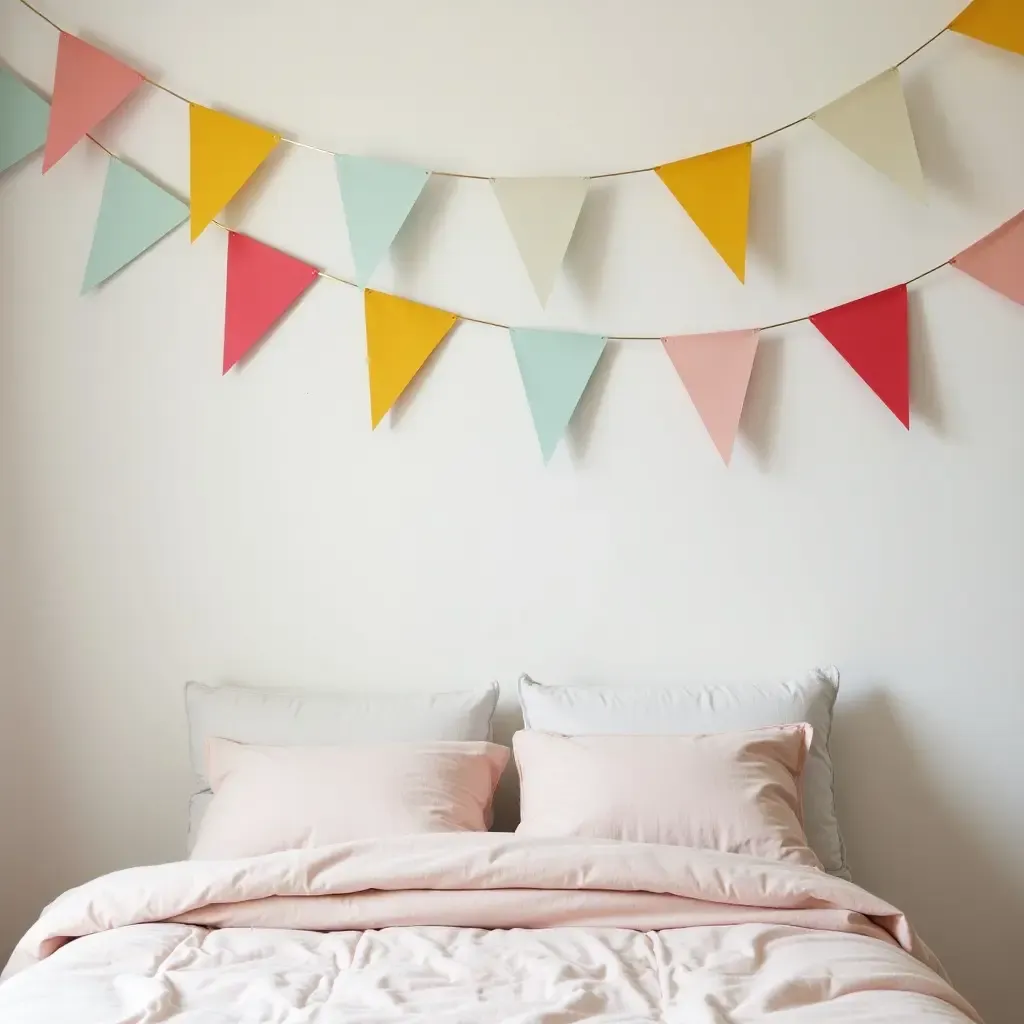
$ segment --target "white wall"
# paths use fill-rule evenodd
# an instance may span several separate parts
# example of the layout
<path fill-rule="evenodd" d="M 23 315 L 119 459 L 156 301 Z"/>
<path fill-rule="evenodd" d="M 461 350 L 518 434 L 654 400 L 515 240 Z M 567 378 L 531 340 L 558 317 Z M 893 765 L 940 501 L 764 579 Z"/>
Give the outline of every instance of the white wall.
<path fill-rule="evenodd" d="M 0 180 L 0 442 L 6 791 L 3 938 L 9 942 L 48 897 L 98 871 L 181 853 L 188 782 L 181 689 L 184 678 L 359 687 L 457 686 L 528 671 L 548 680 L 769 679 L 829 660 L 845 670 L 835 741 L 840 807 L 858 880 L 904 907 L 990 1022 L 1010 1021 L 1019 1002 L 1010 941 L 1024 913 L 1022 746 L 1024 311 L 949 268 L 913 288 L 913 429 L 908 435 L 806 322 L 764 336 L 733 467 L 726 472 L 657 343 L 612 343 L 562 451 L 543 467 L 505 332 L 461 325 L 388 424 L 370 433 L 360 298 L 355 290 L 321 281 L 242 371 L 220 378 L 225 233 L 211 228 L 192 246 L 181 230 L 95 295 L 78 298 L 106 157 L 82 144 L 43 179 L 36 158 Z M 965 6 L 960 0 L 613 3 L 230 2 L 141 5 L 128 0 L 45 0 L 47 13 L 189 95 L 276 125 L 311 143 L 481 173 L 583 173 L 646 165 L 751 137 L 810 111 L 907 54 Z M 897 282 L 939 263 L 1022 208 L 1024 60 L 948 33 L 905 67 L 904 82 L 930 187 L 928 204 L 915 205 L 807 122 L 755 147 L 749 284 L 738 285 L 651 174 L 599 183 L 588 201 L 549 312 L 538 309 L 485 182 L 434 179 L 375 285 L 488 319 L 640 333 L 743 327 L 803 315 Z M 271 159 L 233 223 L 342 275 L 351 269 L 331 158 L 301 149 Z M 150 90 L 134 99 L 101 137 L 181 193 L 187 189 L 187 113 L 181 102 Z M 0 58 L 49 91 L 55 35 L 13 0 L 0 0 Z"/>

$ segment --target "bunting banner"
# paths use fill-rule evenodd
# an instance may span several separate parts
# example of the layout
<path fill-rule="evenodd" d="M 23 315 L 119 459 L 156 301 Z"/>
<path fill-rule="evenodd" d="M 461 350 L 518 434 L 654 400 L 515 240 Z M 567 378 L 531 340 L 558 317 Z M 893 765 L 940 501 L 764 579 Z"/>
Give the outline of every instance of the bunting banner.
<path fill-rule="evenodd" d="M 541 306 L 546 305 L 577 223 L 590 183 L 589 178 L 550 177 L 546 178 L 497 178 L 492 181 L 492 188 Z"/>
<path fill-rule="evenodd" d="M 431 176 L 430 171 L 396 162 L 333 153 L 356 272 L 356 282 L 335 277 L 244 234 L 228 231 L 223 350 L 224 374 L 255 347 L 318 277 L 364 286 L 392 245 Z M 190 103 L 190 205 L 98 144 L 110 157 L 83 280 L 83 292 L 99 287 L 189 218 L 193 241 L 241 190 L 283 137 L 225 113 Z M 120 61 L 62 31 L 59 41 L 52 105 L 9 70 L 0 67 L 0 173 L 43 147 L 46 170 L 147 80 Z M 906 428 L 910 426 L 907 282 L 806 317 Z M 730 463 L 761 332 L 797 322 L 799 318 L 757 328 L 708 334 L 629 337 L 661 343 L 724 463 Z M 655 167 L 655 172 L 739 281 L 745 280 L 753 143 L 748 142 Z M 609 340 L 605 335 L 511 326 L 510 338 L 543 458 L 548 462 L 565 432 Z M 382 292 L 364 289 L 371 420 L 375 429 L 460 318 L 496 328 L 506 325 L 450 312 Z M 808 116 L 852 153 L 917 196 L 925 182 L 897 68 L 892 68 Z M 495 178 L 490 185 L 540 302 L 549 298 L 584 205 L 591 178 Z M 1024 305 L 1024 215 L 1023 211 L 956 256 L 911 278 L 912 283 L 950 264 L 1018 304 Z M 1008 50 L 1024 53 L 1024 0 L 976 0 L 949 27 Z M 646 169 L 605 175 L 648 173 Z"/>
<path fill-rule="evenodd" d="M 104 52 L 65 32 L 60 32 L 52 99 L 42 170 L 44 174 L 81 139 L 125 101 L 145 80 L 141 74 Z"/>
<path fill-rule="evenodd" d="M 752 143 L 745 143 L 656 167 L 656 173 L 739 280 L 744 282 L 751 181 Z"/>
<path fill-rule="evenodd" d="M 245 184 L 280 141 L 280 136 L 227 114 L 190 103 L 190 223 L 191 237 L 193 242 Z"/>
<path fill-rule="evenodd" d="M 953 31 L 995 46 L 1024 56 L 1024 4 L 1019 0 L 974 0 L 948 27 Z"/>
<path fill-rule="evenodd" d="M 406 299 L 367 289 L 364 293 L 364 304 L 372 429 L 377 426 L 457 321 L 456 315 Z"/>
<path fill-rule="evenodd" d="M 655 172 L 741 283 L 745 282 L 753 142 L 742 143 L 650 168 L 612 172 L 602 178 Z M 886 71 L 799 121 L 812 119 L 849 150 L 919 197 L 924 191 L 923 174 L 897 71 L 909 56 Z M 328 153 L 224 113 L 190 102 L 190 234 L 194 241 L 245 184 L 279 142 Z M 183 97 L 112 56 L 49 23 L 60 32 L 44 164 L 45 171 L 144 82 L 172 96 Z M 408 216 L 431 171 L 394 161 L 330 153 L 335 160 L 356 271 L 355 284 L 365 286 Z M 548 302 L 591 181 L 585 177 L 567 178 L 492 178 L 493 189 L 540 303 Z M 1024 4 L 1019 0 L 975 0 L 946 28 L 1024 53 Z M 0 153 L 28 155 L 23 124 L 11 139 L 0 140 Z M 20 106 L 6 120 L 32 121 Z M 757 136 L 756 142 L 790 128 L 791 124 Z M 456 178 L 479 176 L 445 172 Z M 20 157 L 4 156 L 11 164 Z"/>
<path fill-rule="evenodd" d="M 953 266 L 1015 302 L 1024 306 L 1024 211 L 1013 218 L 951 260 Z"/>
<path fill-rule="evenodd" d="M 49 114 L 49 104 L 6 68 L 0 66 L 0 174 L 44 146 Z"/>
<path fill-rule="evenodd" d="M 260 341 L 319 276 L 318 269 L 241 233 L 228 231 L 223 362 L 223 374 L 227 372 Z"/>
<path fill-rule="evenodd" d="M 570 422 L 603 352 L 607 339 L 597 335 L 539 329 L 511 328 L 509 332 L 544 462 L 548 462 Z"/>
<path fill-rule="evenodd" d="M 108 279 L 189 218 L 188 206 L 129 165 L 112 157 L 109 164 L 81 292 L 89 291 Z"/>
<path fill-rule="evenodd" d="M 429 178 L 428 171 L 407 164 L 349 155 L 336 155 L 336 168 L 354 262 L 356 283 L 365 286 L 402 227 Z"/>
<path fill-rule="evenodd" d="M 669 336 L 662 339 L 665 350 L 684 385 L 714 444 L 726 465 L 730 462 L 761 331 L 754 329 L 705 334 Z"/>
<path fill-rule="evenodd" d="M 867 163 L 918 198 L 924 197 L 925 181 L 899 75 L 896 69 L 889 69 L 814 113 L 810 119 Z"/>
<path fill-rule="evenodd" d="M 902 284 L 808 317 L 810 321 L 908 430 L 910 425 L 908 310 L 907 285 Z"/>

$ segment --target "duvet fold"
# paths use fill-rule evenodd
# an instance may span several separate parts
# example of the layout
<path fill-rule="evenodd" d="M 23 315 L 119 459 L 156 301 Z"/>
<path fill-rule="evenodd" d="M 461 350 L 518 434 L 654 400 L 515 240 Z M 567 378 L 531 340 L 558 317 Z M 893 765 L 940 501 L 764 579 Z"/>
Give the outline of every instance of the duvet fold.
<path fill-rule="evenodd" d="M 812 868 L 708 850 L 584 839 L 536 839 L 498 833 L 448 833 L 355 842 L 231 861 L 184 861 L 120 870 L 70 890 L 51 903 L 17 947 L 22 963 L 42 959 L 75 937 L 134 924 L 164 921 L 222 927 L 281 927 L 334 930 L 434 924 L 489 928 L 507 927 L 610 926 L 642 930 L 755 920 L 872 934 L 891 940 L 939 973 L 942 968 L 899 910 L 855 885 Z"/>

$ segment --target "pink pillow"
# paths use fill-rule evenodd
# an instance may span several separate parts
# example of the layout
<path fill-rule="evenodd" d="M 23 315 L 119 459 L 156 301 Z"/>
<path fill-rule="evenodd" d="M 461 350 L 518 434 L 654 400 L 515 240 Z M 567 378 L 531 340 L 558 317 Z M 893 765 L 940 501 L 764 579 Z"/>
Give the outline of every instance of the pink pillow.
<path fill-rule="evenodd" d="M 811 726 L 798 724 L 741 732 L 700 735 L 566 736 L 529 730 L 515 733 L 513 744 L 521 784 L 521 822 L 516 832 L 536 836 L 580 836 L 714 849 L 821 867 L 808 845 L 802 826 L 801 775 L 811 739 Z"/>
<path fill-rule="evenodd" d="M 489 828 L 491 797 L 509 755 L 508 748 L 486 742 L 440 741 L 340 747 L 288 747 L 247 745 L 220 738 L 207 740 L 207 774 L 214 792 L 192 851 L 192 859 L 229 859 L 381 836 L 458 831 L 483 831 Z"/>

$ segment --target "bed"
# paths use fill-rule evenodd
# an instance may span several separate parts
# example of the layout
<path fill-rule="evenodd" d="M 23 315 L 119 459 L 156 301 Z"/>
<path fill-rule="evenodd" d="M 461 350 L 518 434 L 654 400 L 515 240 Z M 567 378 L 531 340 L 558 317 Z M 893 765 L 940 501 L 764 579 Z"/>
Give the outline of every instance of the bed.
<path fill-rule="evenodd" d="M 416 776 L 420 747 L 394 770 L 396 745 L 370 763 L 364 748 L 263 748 L 220 737 L 207 763 L 214 795 L 192 859 L 118 871 L 65 893 L 47 907 L 17 948 L 0 984 L 0 1020 L 5 1024 L 211 1024 L 215 1022 L 330 1024 L 399 1021 L 540 1024 L 574 1021 L 707 1024 L 834 1024 L 870 1021 L 930 1024 L 979 1021 L 899 910 L 831 871 L 807 845 L 790 850 L 779 838 L 785 805 L 764 805 L 758 841 L 739 850 L 712 831 L 691 798 L 685 819 L 667 815 L 652 825 L 644 800 L 661 809 L 672 800 L 635 791 L 635 816 L 617 804 L 619 818 L 649 831 L 638 838 L 587 834 L 596 814 L 572 795 L 574 771 L 632 741 L 598 733 L 585 741 L 540 731 L 515 745 L 525 804 L 518 834 L 486 831 L 484 817 L 507 751 L 479 738 L 480 726 L 466 730 L 460 713 L 443 727 L 462 736 L 428 743 L 433 782 Z M 357 784 L 393 806 L 365 837 L 347 833 L 363 812 L 353 789 L 310 826 L 325 800 L 318 794 L 314 809 L 281 798 L 252 804 L 253 793 L 223 781 L 256 778 L 252 771 L 230 774 L 255 758 L 263 772 L 257 794 L 266 794 L 268 764 L 275 780 L 362 776 Z M 728 742 L 759 753 L 768 742 L 794 751 L 811 739 L 811 727 L 796 723 Z M 629 779 L 643 779 L 642 756 L 677 779 L 672 745 L 652 737 L 633 748 Z M 437 762 L 451 768 L 453 749 L 462 759 L 458 781 L 435 785 Z M 714 787 L 713 762 L 701 751 L 702 785 Z M 565 806 L 562 833 L 548 822 L 550 807 Z M 741 820 L 716 794 L 712 813 Z M 569 752 L 575 765 L 554 772 L 552 759 Z M 784 789 L 775 763 L 767 800 Z M 462 814 L 460 827 L 446 826 L 438 814 Z M 698 828 L 704 844 L 672 830 Z M 440 806 L 457 791 L 460 810 Z M 691 759 L 695 747 L 687 740 L 678 746 Z M 231 723 L 217 722 L 215 732 L 232 732 Z M 803 758 L 791 774 L 800 781 Z"/>

